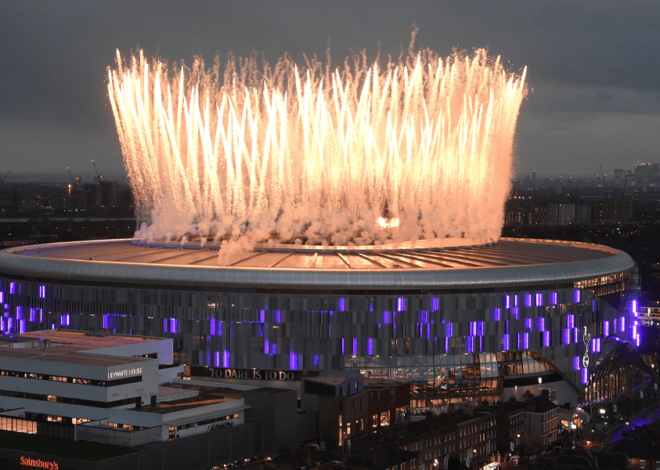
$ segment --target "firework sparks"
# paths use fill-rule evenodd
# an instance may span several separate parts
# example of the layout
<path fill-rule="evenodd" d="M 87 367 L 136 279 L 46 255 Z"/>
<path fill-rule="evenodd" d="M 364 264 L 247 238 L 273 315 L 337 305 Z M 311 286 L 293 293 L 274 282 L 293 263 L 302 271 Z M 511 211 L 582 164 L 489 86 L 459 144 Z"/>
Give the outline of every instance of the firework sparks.
<path fill-rule="evenodd" d="M 286 56 L 273 66 L 259 66 L 255 58 L 229 60 L 222 71 L 219 61 L 209 69 L 199 57 L 191 66 L 170 67 L 159 59 L 147 60 L 141 52 L 126 60 L 117 52 L 117 67 L 108 71 L 109 96 L 141 226 L 135 237 L 177 239 L 191 235 L 229 240 L 246 239 L 251 243 L 271 240 L 335 245 L 360 244 L 452 236 L 495 240 L 501 231 L 504 204 L 509 188 L 515 127 L 521 102 L 526 93 L 525 78 L 505 71 L 498 58 L 490 59 L 482 49 L 469 56 L 457 53 L 443 59 L 427 49 L 380 68 L 377 62 L 368 66 L 365 54 L 354 57 L 335 71 L 313 59 L 303 70 Z"/>

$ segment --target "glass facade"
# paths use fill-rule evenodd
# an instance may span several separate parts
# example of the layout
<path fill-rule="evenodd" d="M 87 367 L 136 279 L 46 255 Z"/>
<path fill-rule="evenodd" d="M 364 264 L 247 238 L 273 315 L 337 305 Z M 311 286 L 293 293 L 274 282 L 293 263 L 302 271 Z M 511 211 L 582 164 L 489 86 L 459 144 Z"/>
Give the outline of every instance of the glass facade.
<path fill-rule="evenodd" d="M 247 288 L 233 291 L 180 289 L 170 286 L 91 285 L 67 281 L 62 283 L 3 278 L 0 283 L 1 309 L 0 328 L 4 334 L 55 328 L 89 330 L 175 338 L 175 353 L 180 363 L 221 368 L 298 371 L 357 369 L 365 376 L 411 381 L 413 400 L 426 400 L 500 396 L 510 379 L 556 372 L 578 389 L 595 365 L 588 362 L 593 348 L 612 335 L 629 341 L 633 322 L 627 320 L 628 272 L 578 283 L 505 291 L 489 288 L 454 291 L 290 291 Z"/>

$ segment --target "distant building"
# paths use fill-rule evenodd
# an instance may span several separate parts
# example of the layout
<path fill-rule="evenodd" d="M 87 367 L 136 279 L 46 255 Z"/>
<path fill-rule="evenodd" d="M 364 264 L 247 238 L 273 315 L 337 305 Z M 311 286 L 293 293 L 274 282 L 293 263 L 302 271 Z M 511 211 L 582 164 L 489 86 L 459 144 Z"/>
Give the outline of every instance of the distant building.
<path fill-rule="evenodd" d="M 620 200 L 610 199 L 608 200 L 593 201 L 593 211 L 592 216 L 594 221 L 609 223 L 633 219 L 633 201 L 629 200 Z"/>
<path fill-rule="evenodd" d="M 614 187 L 617 188 L 623 188 L 624 186 L 626 174 L 626 170 L 624 169 L 615 169 L 614 176 Z"/>

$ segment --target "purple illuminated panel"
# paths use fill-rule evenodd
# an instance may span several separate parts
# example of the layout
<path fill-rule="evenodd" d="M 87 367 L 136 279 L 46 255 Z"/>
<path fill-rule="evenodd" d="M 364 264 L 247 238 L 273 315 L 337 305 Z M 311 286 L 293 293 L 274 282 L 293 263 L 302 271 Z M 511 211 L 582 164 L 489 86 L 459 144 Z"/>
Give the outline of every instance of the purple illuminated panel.
<path fill-rule="evenodd" d="M 529 349 L 529 333 L 523 333 L 523 349 Z"/>
<path fill-rule="evenodd" d="M 170 321 L 170 333 L 178 333 L 178 319 L 174 318 L 171 318 Z"/>
<path fill-rule="evenodd" d="M 592 300 L 591 304 L 592 312 L 595 312 L 596 310 L 596 301 L 594 300 Z"/>
<path fill-rule="evenodd" d="M 574 332 L 574 343 L 578 344 L 578 328 L 574 328 L 573 330 Z"/>
<path fill-rule="evenodd" d="M 275 342 L 274 341 L 271 345 L 271 353 L 272 355 L 277 354 L 277 343 Z"/>
<path fill-rule="evenodd" d="M 525 328 L 529 329 L 531 331 L 533 327 L 532 324 L 532 319 L 530 318 L 525 318 L 524 320 Z"/>
<path fill-rule="evenodd" d="M 264 354 L 269 354 L 270 350 L 270 342 L 268 338 L 265 338 L 264 341 Z"/>
<path fill-rule="evenodd" d="M 514 295 L 513 299 L 514 301 L 514 305 L 512 306 L 517 307 L 518 307 L 518 295 L 516 295 L 518 294 Z"/>
<path fill-rule="evenodd" d="M 579 303 L 581 300 L 581 293 L 579 289 L 575 289 L 573 295 L 573 299 L 574 303 Z"/>
<path fill-rule="evenodd" d="M 11 295 L 15 294 L 15 282 L 10 282 L 9 287 L 9 294 Z"/>
<path fill-rule="evenodd" d="M 374 302 L 372 298 L 369 302 L 369 311 L 372 312 L 374 311 Z M 315 357 L 317 357 L 316 355 Z"/>
<path fill-rule="evenodd" d="M 345 355 L 345 338 L 342 338 L 341 341 L 341 354 L 344 355 Z"/>
<path fill-rule="evenodd" d="M 373 338 L 368 338 L 367 341 L 367 355 L 372 356 L 374 348 L 373 347 Z"/>
<path fill-rule="evenodd" d="M 279 310 L 274 311 L 275 319 L 274 321 L 277 323 L 281 323 L 281 311 Z"/>
<path fill-rule="evenodd" d="M 437 298 L 432 298 L 431 303 L 431 309 L 432 311 L 436 311 L 439 310 L 439 299 Z"/>
<path fill-rule="evenodd" d="M 0 304 L 4 303 L 4 292 L 0 291 Z"/>
<path fill-rule="evenodd" d="M 532 295 L 530 294 L 526 294 L 524 298 L 525 300 L 524 306 L 527 307 L 531 307 L 532 305 Z"/>
<path fill-rule="evenodd" d="M 575 371 L 579 371 L 581 367 L 580 357 L 578 356 L 574 356 L 573 365 Z"/>
<path fill-rule="evenodd" d="M 16 319 L 22 319 L 22 308 L 21 306 L 17 306 L 16 309 Z"/>
<path fill-rule="evenodd" d="M 603 333 L 604 337 L 608 337 L 610 334 L 609 321 L 605 320 L 603 323 Z"/>
<path fill-rule="evenodd" d="M 346 309 L 346 299 L 344 298 L 339 298 L 337 301 L 337 310 L 341 312 L 345 311 Z"/>
<path fill-rule="evenodd" d="M 30 309 L 29 317 L 29 321 L 31 322 L 35 322 L 36 320 L 36 310 L 33 308 Z"/>
<path fill-rule="evenodd" d="M 623 316 L 621 317 L 620 318 L 620 331 L 623 332 L 624 332 L 626 328 L 625 325 L 625 317 Z"/>
<path fill-rule="evenodd" d="M 583 368 L 581 372 L 582 383 L 585 385 L 588 384 L 589 379 L 588 370 L 587 368 Z"/>
<path fill-rule="evenodd" d="M 634 300 L 632 302 L 632 310 L 635 317 L 639 316 L 638 315 L 637 308 L 637 302 L 638 301 Z"/>
<path fill-rule="evenodd" d="M 215 367 L 219 367 L 220 365 L 220 353 L 221 352 L 217 351 L 215 353 Z"/>
<path fill-rule="evenodd" d="M 509 334 L 503 334 L 502 337 L 502 350 L 505 351 L 509 351 L 510 347 L 510 339 Z"/>
<path fill-rule="evenodd" d="M 226 350 L 223 350 L 223 356 L 222 360 L 223 364 L 223 368 L 230 368 L 231 366 L 231 359 L 230 352 Z"/>
<path fill-rule="evenodd" d="M 352 346 L 353 353 L 352 353 L 355 357 L 358 353 L 358 342 L 357 338 L 353 338 L 352 344 L 353 342 L 353 348 Z"/>
<path fill-rule="evenodd" d="M 571 329 L 567 328 L 563 329 L 563 341 L 564 345 L 568 345 L 571 344 Z"/>
<path fill-rule="evenodd" d="M 39 287 L 39 297 L 42 299 L 44 299 L 46 295 L 46 286 L 44 285 L 40 286 Z"/>
<path fill-rule="evenodd" d="M 618 320 L 615 318 L 613 321 L 613 334 L 617 334 L 617 330 Z"/>
<path fill-rule="evenodd" d="M 536 293 L 535 297 L 536 305 L 537 306 L 542 306 L 544 302 L 543 293 Z"/>
<path fill-rule="evenodd" d="M 550 347 L 551 340 L 551 336 L 550 331 L 544 331 L 543 334 L 543 347 Z"/>
<path fill-rule="evenodd" d="M 453 323 L 449 322 L 445 324 L 446 336 L 449 337 L 453 337 Z"/>
<path fill-rule="evenodd" d="M 474 352 L 474 337 L 472 336 L 467 336 L 469 337 L 465 337 L 465 352 L 470 353 Z"/>
<path fill-rule="evenodd" d="M 386 324 L 390 324 L 390 312 L 388 311 L 383 311 L 383 315 L 382 313 L 383 319 L 383 323 Z"/>
<path fill-rule="evenodd" d="M 265 323 L 265 310 L 260 310 L 259 313 L 259 322 L 261 323 Z"/>
<path fill-rule="evenodd" d="M 573 314 L 568 314 L 566 318 L 568 328 L 573 328 L 575 327 L 574 320 L 575 318 Z"/>
<path fill-rule="evenodd" d="M 510 308 L 511 304 L 510 300 L 510 295 L 505 295 L 504 300 L 504 308 Z"/>
<path fill-rule="evenodd" d="M 60 316 L 60 325 L 63 326 L 69 326 L 70 317 L 68 313 Z"/>
<path fill-rule="evenodd" d="M 26 323 L 24 319 L 22 319 L 18 321 L 19 330 L 19 334 L 25 333 L 26 331 Z"/>
<path fill-rule="evenodd" d="M 164 319 L 163 320 L 163 332 L 166 333 L 168 332 L 168 319 L 166 318 Z M 103 327 L 106 328 L 107 328 L 107 319 L 105 314 L 103 317 Z"/>
<path fill-rule="evenodd" d="M 541 317 L 537 319 L 538 329 L 538 331 L 543 332 L 545 331 L 545 318 Z"/>
<path fill-rule="evenodd" d="M 558 296 L 557 292 L 551 292 L 550 295 L 550 304 L 553 305 L 557 305 L 558 301 Z"/>
<path fill-rule="evenodd" d="M 290 353 L 289 363 L 290 362 L 289 366 L 290 370 L 297 370 L 298 368 L 298 356 L 294 353 L 293 349 Z"/>
<path fill-rule="evenodd" d="M 516 307 L 515 307 L 511 309 L 511 312 L 514 316 L 517 321 L 519 318 L 519 309 Z"/>
<path fill-rule="evenodd" d="M 314 355 L 313 358 L 313 366 L 318 367 L 319 365 L 319 355 Z"/>
<path fill-rule="evenodd" d="M 398 297 L 400 298 L 397 298 L 397 311 L 401 312 L 406 310 L 406 299 L 402 297 Z"/>
<path fill-rule="evenodd" d="M 493 321 L 497 321 L 496 322 L 501 320 L 501 309 L 499 308 L 495 308 L 493 311 L 493 316 L 492 314 Z"/>
<path fill-rule="evenodd" d="M 210 334 L 211 336 L 215 336 L 216 334 L 216 323 L 214 319 L 211 319 L 210 322 Z"/>

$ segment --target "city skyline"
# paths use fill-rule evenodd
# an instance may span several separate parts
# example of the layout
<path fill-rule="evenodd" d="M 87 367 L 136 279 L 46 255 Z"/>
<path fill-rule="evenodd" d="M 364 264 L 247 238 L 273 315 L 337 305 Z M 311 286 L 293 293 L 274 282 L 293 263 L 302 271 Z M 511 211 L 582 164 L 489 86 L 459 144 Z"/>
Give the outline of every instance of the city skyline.
<path fill-rule="evenodd" d="M 112 65 L 116 48 L 126 51 L 141 46 L 147 54 L 190 63 L 194 55 L 201 54 L 208 62 L 231 51 L 240 56 L 256 51 L 271 61 L 288 52 L 298 62 L 303 62 L 303 54 L 324 56 L 329 42 L 335 64 L 351 50 L 365 49 L 373 61 L 380 46 L 381 54 L 398 56 L 401 45 L 407 46 L 414 23 L 419 27 L 416 46 L 431 48 L 446 56 L 454 48 L 468 50 L 487 46 L 492 56 L 501 54 L 510 71 L 518 72 L 527 65 L 530 94 L 523 104 L 517 130 L 518 139 L 514 174 L 563 175 L 596 175 L 601 164 L 609 175 L 616 168 L 631 169 L 636 161 L 659 161 L 660 139 L 656 133 L 660 119 L 659 65 L 649 57 L 660 43 L 660 34 L 651 19 L 660 13 L 658 6 L 644 1 L 634 10 L 621 5 L 586 2 L 579 5 L 555 3 L 551 7 L 514 2 L 503 6 L 472 4 L 435 5 L 420 3 L 305 4 L 245 2 L 241 4 L 196 4 L 188 6 L 122 3 L 103 8 L 78 2 L 63 2 L 55 7 L 46 3 L 5 4 L 0 31 L 3 61 L 10 65 L 1 72 L 0 136 L 3 142 L 3 167 L 15 174 L 35 171 L 66 174 L 67 165 L 77 174 L 91 173 L 90 159 L 95 158 L 106 175 L 122 173 L 123 164 L 106 92 L 106 67 Z"/>

